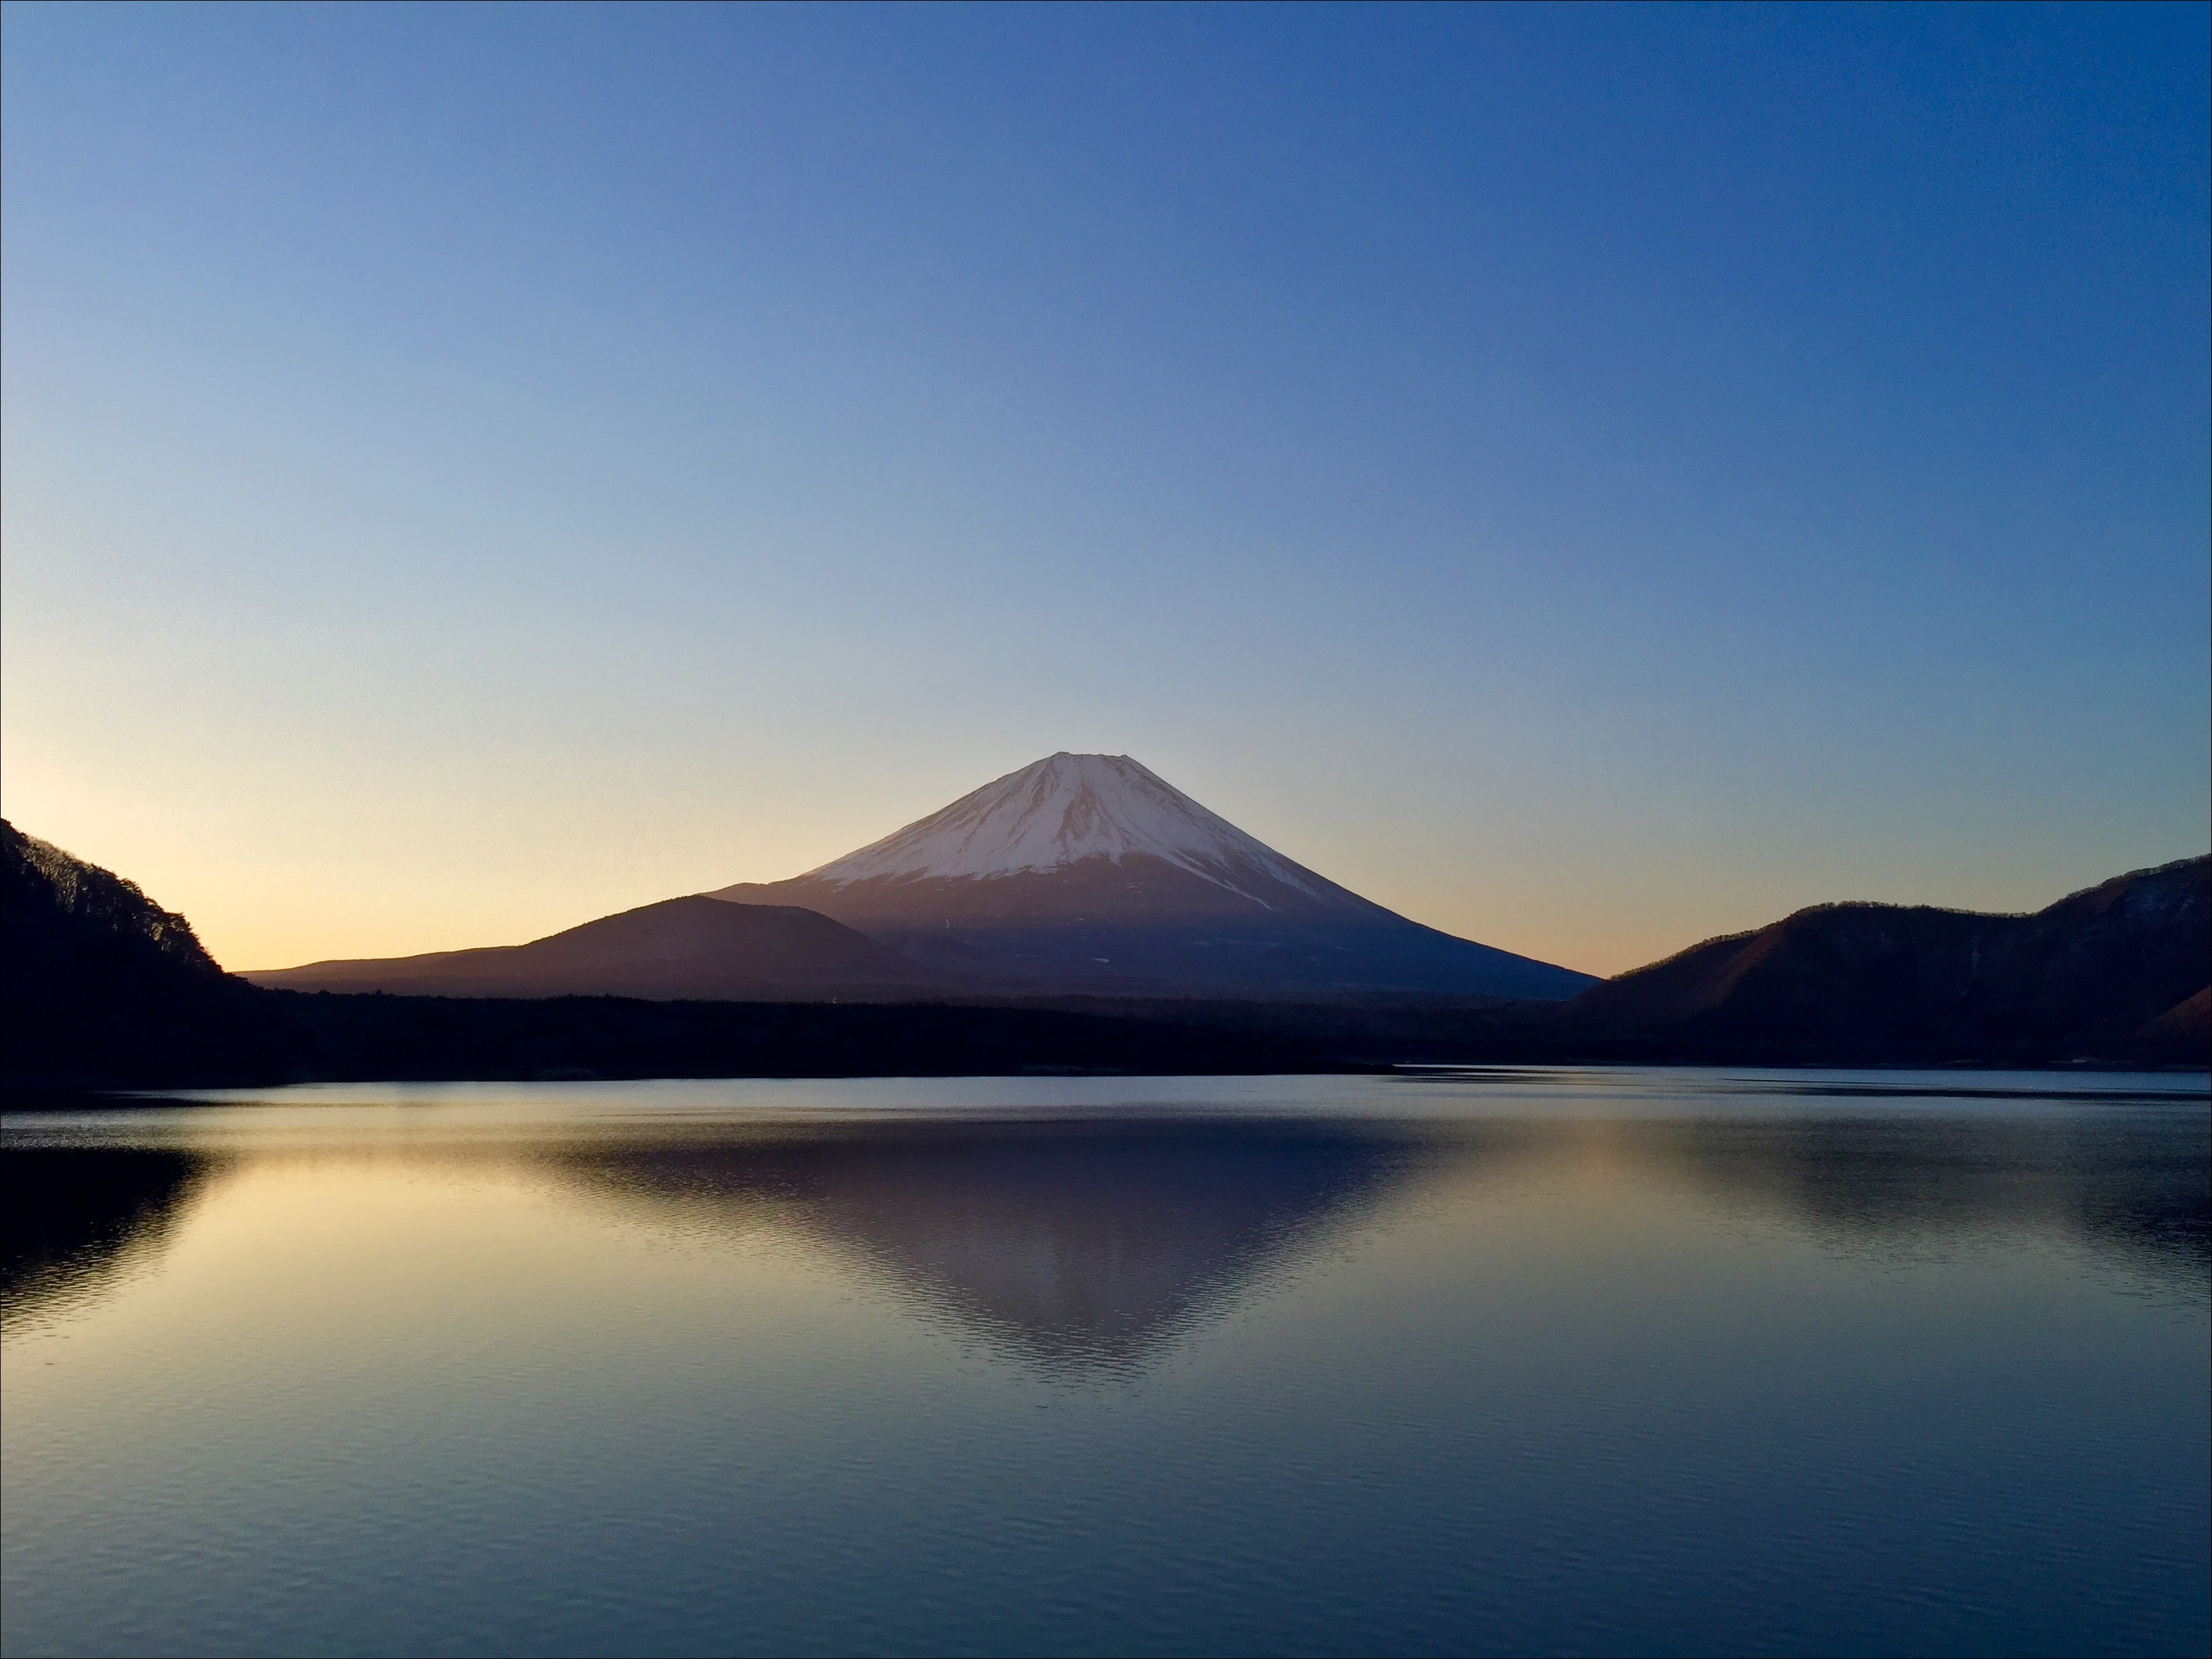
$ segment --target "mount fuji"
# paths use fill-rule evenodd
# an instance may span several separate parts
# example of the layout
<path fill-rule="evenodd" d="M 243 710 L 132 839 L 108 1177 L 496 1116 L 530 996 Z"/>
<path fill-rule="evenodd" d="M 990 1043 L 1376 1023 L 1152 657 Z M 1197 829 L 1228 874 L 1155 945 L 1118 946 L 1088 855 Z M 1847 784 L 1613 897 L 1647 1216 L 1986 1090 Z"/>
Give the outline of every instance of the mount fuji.
<path fill-rule="evenodd" d="M 733 885 L 708 895 L 726 901 L 812 909 L 896 949 L 908 960 L 964 981 L 1029 992 L 1137 995 L 1296 995 L 1401 993 L 1566 999 L 1594 981 L 1594 977 L 1449 935 L 1402 917 L 1317 875 L 1218 816 L 1129 757 L 1060 752 L 1002 777 L 880 841 L 788 881 Z"/>
<path fill-rule="evenodd" d="M 1410 921 L 1324 879 L 1216 815 L 1128 757 L 1059 753 L 1004 776 L 880 841 L 787 881 L 735 885 L 599 919 L 528 944 L 383 960 L 325 962 L 245 975 L 264 987 L 501 998 L 592 994 L 721 1000 L 921 1000 L 981 996 L 1296 999 L 1371 994 L 1567 999 L 1594 981 L 1593 977 L 1457 938 Z"/>

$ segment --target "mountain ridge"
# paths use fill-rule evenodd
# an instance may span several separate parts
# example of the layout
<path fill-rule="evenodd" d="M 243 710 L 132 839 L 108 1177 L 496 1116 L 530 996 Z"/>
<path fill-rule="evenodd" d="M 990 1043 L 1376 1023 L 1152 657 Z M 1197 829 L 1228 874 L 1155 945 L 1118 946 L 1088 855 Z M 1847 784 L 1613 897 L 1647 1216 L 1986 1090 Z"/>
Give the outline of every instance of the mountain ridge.
<path fill-rule="evenodd" d="M 1656 1055 L 1848 1059 L 1851 1056 L 1984 1054 L 2009 1048 L 2023 1054 L 2147 1052 L 2203 1047 L 2190 1012 L 2212 977 L 2212 857 L 2200 855 L 2113 877 L 2030 913 L 1987 913 L 1850 901 L 1807 907 L 1763 927 L 1717 937 L 1593 987 L 1559 1009 L 1553 1023 L 1563 1032 Z"/>

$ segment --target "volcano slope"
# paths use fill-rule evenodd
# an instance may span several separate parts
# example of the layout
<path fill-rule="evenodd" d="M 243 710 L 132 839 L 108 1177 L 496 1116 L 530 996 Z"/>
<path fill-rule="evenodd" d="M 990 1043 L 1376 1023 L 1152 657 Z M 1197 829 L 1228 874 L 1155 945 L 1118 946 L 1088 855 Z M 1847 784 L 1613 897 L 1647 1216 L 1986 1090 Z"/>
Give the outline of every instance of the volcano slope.
<path fill-rule="evenodd" d="M 1563 1000 L 1595 981 L 1591 976 L 1474 942 L 1416 923 L 1324 878 L 1235 827 L 1127 757 L 1060 752 L 1006 775 L 875 843 L 789 881 L 727 886 L 710 896 L 737 902 L 795 905 L 823 913 L 973 988 L 1018 994 L 1306 998 L 1381 994 Z"/>
<path fill-rule="evenodd" d="M 885 945 L 814 911 L 785 905 L 730 904 L 698 896 L 661 902 L 594 921 L 524 945 L 437 952 L 400 958 L 326 961 L 288 969 L 253 971 L 245 976 L 270 988 L 475 997 L 619 996 L 646 999 L 732 1000 L 849 999 L 892 1002 L 942 992 L 939 977 Z"/>

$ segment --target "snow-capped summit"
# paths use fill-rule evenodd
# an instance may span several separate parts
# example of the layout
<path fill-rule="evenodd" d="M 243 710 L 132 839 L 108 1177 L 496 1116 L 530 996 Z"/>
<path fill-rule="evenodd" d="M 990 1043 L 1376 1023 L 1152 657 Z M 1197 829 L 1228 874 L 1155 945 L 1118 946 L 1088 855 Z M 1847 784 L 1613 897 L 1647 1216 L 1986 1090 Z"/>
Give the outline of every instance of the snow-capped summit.
<path fill-rule="evenodd" d="M 878 879 L 975 879 L 1050 872 L 1102 857 L 1117 865 L 1133 856 L 1153 858 L 1267 906 L 1268 890 L 1279 884 L 1321 898 L 1328 884 L 1186 796 L 1130 757 L 1060 752 L 996 780 L 913 824 L 799 878 L 839 886 Z"/>

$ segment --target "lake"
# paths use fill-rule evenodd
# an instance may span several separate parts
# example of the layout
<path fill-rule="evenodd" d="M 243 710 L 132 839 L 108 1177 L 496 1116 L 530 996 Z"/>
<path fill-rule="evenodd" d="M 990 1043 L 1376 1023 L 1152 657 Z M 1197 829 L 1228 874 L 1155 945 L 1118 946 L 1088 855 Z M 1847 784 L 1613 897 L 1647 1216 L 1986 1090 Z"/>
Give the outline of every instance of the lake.
<path fill-rule="evenodd" d="M 2212 1645 L 2212 1110 L 2203 1075 L 1467 1070 L 1352 1078 L 898 1079 L 305 1087 L 6 1116 L 7 1256 L 0 1324 L 0 1645 L 6 1652 L 2179 1653 Z"/>

